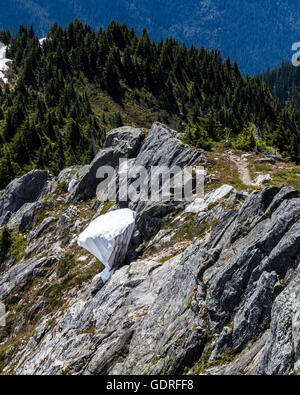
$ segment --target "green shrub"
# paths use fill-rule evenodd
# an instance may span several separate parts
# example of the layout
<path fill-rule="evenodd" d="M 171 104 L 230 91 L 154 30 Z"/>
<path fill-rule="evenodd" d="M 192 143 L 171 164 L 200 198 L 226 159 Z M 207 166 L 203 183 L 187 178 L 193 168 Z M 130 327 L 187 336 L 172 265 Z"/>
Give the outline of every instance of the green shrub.
<path fill-rule="evenodd" d="M 16 231 L 14 231 L 12 239 L 12 241 L 10 249 L 10 253 L 16 261 L 20 260 L 20 259 L 24 253 L 27 246 L 27 241 L 23 234 L 16 234 Z"/>
<path fill-rule="evenodd" d="M 209 151 L 211 150 L 213 142 L 205 128 L 198 124 L 188 127 L 183 136 L 182 139 L 183 142 L 189 145 Z"/>
<path fill-rule="evenodd" d="M 242 133 L 237 136 L 236 141 L 234 145 L 234 148 L 243 150 L 248 151 L 253 151 L 253 150 L 257 145 L 254 133 L 251 127 L 247 128 L 245 128 Z"/>
<path fill-rule="evenodd" d="M 110 201 L 108 201 L 103 204 L 103 208 L 101 212 L 101 215 L 103 215 L 107 213 L 116 203 L 116 201 L 112 200 Z"/>
<path fill-rule="evenodd" d="M 67 183 L 68 182 L 64 181 L 60 183 L 59 183 L 56 188 L 55 192 L 60 193 L 60 192 L 64 192 L 66 189 Z"/>

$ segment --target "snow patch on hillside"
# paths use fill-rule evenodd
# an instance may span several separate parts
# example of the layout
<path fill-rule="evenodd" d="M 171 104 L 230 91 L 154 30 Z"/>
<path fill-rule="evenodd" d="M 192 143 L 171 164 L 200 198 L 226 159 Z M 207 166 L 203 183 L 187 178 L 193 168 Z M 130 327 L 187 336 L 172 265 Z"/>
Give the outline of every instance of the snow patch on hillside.
<path fill-rule="evenodd" d="M 9 67 L 8 65 L 11 61 L 10 59 L 6 58 L 6 56 L 7 46 L 6 46 L 2 43 L 0 43 L 0 79 L 3 80 L 4 83 L 8 83 L 8 79 L 6 78 L 5 74 Z"/>
<path fill-rule="evenodd" d="M 135 225 L 136 213 L 129 209 L 122 209 L 120 210 L 113 211 L 99 217 L 92 221 L 86 230 L 79 236 L 78 241 L 79 246 L 83 247 L 101 261 L 104 265 L 105 269 L 101 274 L 102 280 L 105 284 L 111 276 L 116 268 L 124 261 Z"/>
<path fill-rule="evenodd" d="M 44 43 L 47 39 L 47 37 L 42 37 L 44 38 L 39 39 L 40 46 L 43 46 Z"/>

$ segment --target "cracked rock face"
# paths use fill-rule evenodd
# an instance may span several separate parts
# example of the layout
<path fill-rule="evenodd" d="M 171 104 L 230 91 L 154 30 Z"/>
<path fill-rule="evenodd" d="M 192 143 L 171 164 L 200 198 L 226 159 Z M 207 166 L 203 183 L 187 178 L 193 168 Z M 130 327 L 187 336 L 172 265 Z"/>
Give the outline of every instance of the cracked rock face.
<path fill-rule="evenodd" d="M 143 131 L 140 129 L 129 127 L 123 127 L 111 131 L 107 136 L 103 149 L 96 156 L 90 165 L 83 168 L 78 176 L 79 181 L 77 185 L 74 184 L 72 190 L 67 199 L 67 203 L 74 202 L 83 199 L 92 198 L 96 196 L 97 188 L 100 180 L 97 177 L 97 173 L 98 169 L 104 166 L 110 166 L 117 170 L 119 165 L 119 159 L 132 158 L 139 153 L 145 136 Z"/>
<path fill-rule="evenodd" d="M 278 297 L 275 302 L 272 311 L 270 333 L 265 346 L 259 367 L 259 373 L 264 374 L 283 374 L 290 371 L 300 371 L 300 275 L 298 267 L 296 276 L 282 293 Z"/>
<path fill-rule="evenodd" d="M 66 371 L 70 374 L 181 374 L 184 370 L 194 368 L 209 348 L 210 365 L 201 373 L 216 374 L 285 374 L 299 370 L 299 318 L 300 198 L 297 192 L 288 188 L 269 188 L 262 192 L 253 192 L 246 200 L 240 209 L 224 212 L 219 223 L 211 234 L 195 242 L 182 253 L 162 263 L 156 260 L 138 260 L 116 271 L 112 277 L 94 297 L 90 296 L 88 287 L 73 295 L 66 311 L 57 313 L 54 317 L 56 324 L 52 327 L 46 321 L 40 323 L 32 339 L 14 361 L 16 374 L 59 374 Z M 233 356 L 232 361 L 223 365 L 213 363 L 229 353 Z"/>
<path fill-rule="evenodd" d="M 0 200 L 0 226 L 7 223 L 12 214 L 17 212 L 25 203 L 32 203 L 36 201 L 44 195 L 50 191 L 50 174 L 46 171 L 39 170 L 35 170 L 28 173 L 22 177 L 18 179 L 13 180 L 7 187 L 4 195 Z"/>
<path fill-rule="evenodd" d="M 94 200 L 82 201 L 90 194 L 94 197 L 95 184 L 90 184 L 98 163 L 116 163 L 131 137 L 137 136 L 137 157 L 131 159 L 130 166 L 164 164 L 168 166 L 202 163 L 203 153 L 186 146 L 176 138 L 176 132 L 156 122 L 140 148 L 140 132 L 121 129 L 111 133 L 107 147 L 99 153 L 91 165 L 77 170 L 76 185 L 69 195 L 73 203 L 69 206 L 66 189 L 58 194 L 51 188 L 46 200 L 40 198 L 49 185 L 48 174 L 28 196 L 20 192 L 33 176 L 40 180 L 40 175 L 30 174 L 12 183 L 0 200 L 0 216 L 12 228 L 18 226 L 25 235 L 26 249 L 18 260 L 10 256 L 0 266 L 0 299 L 12 306 L 18 320 L 7 340 L 13 344 L 4 350 L 0 365 L 3 373 L 28 374 L 150 374 L 258 374 L 277 375 L 300 374 L 300 193 L 292 188 L 269 187 L 262 191 L 254 191 L 246 197 L 227 185 L 211 192 L 203 199 L 189 203 L 163 202 L 148 204 L 141 201 L 122 209 L 117 204 L 104 216 Z M 98 287 L 101 267 L 96 265 L 96 259 L 77 245 L 77 241 L 107 265 L 107 282 Z M 60 174 L 59 178 L 67 185 L 74 175 L 73 169 Z M 17 339 L 29 325 L 31 335 Z M 126 266 L 122 266 L 130 239 L 130 253 L 127 257 Z M 43 215 L 35 219 L 41 210 Z"/>
<path fill-rule="evenodd" d="M 142 146 L 145 136 L 143 130 L 126 126 L 119 128 L 113 130 L 107 134 L 105 143 L 104 144 L 104 148 L 115 147 L 119 147 L 125 154 L 127 158 L 135 158 L 139 152 Z"/>
<path fill-rule="evenodd" d="M 205 157 L 204 155 L 204 151 L 194 149 L 180 141 L 177 137 L 177 132 L 158 122 L 155 122 L 152 127 L 137 157 L 135 164 L 138 166 L 142 166 L 148 169 L 151 166 L 165 166 L 169 168 L 176 166 L 182 167 L 183 166 L 188 166 L 203 163 Z"/>

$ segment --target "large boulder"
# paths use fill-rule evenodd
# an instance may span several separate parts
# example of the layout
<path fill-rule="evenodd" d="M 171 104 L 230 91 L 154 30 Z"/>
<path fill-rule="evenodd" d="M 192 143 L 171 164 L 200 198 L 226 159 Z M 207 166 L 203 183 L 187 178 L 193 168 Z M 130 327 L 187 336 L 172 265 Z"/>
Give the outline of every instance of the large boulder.
<path fill-rule="evenodd" d="M 20 178 L 13 180 L 7 187 L 5 192 L 3 196 L 0 200 L 0 226 L 7 223 L 12 214 L 17 212 L 25 203 L 31 203 L 35 202 L 50 191 L 50 176 L 47 171 L 39 170 L 35 170 L 28 173 Z"/>
<path fill-rule="evenodd" d="M 101 276 L 103 282 L 106 282 L 110 277 L 113 271 L 117 268 L 124 262 L 133 231 L 136 217 L 135 212 L 128 209 L 123 209 L 110 212 L 92 221 L 86 230 L 78 237 L 78 245 L 84 248 L 91 253 L 103 263 L 106 269 Z"/>
<path fill-rule="evenodd" d="M 108 133 L 103 149 L 99 152 L 89 166 L 82 168 L 77 178 L 77 183 L 69 184 L 70 193 L 67 199 L 66 203 L 75 202 L 84 199 L 94 198 L 96 195 L 98 185 L 101 180 L 97 176 L 97 170 L 103 166 L 111 166 L 112 168 L 117 170 L 119 166 L 119 160 L 122 158 L 131 158 L 138 154 L 143 142 L 145 136 L 142 130 L 130 127 L 124 127 L 115 129 Z"/>
<path fill-rule="evenodd" d="M 135 161 L 130 166 L 128 179 L 130 183 L 131 174 L 136 174 L 141 166 L 146 169 L 149 177 L 155 177 L 163 168 L 174 169 L 175 167 L 182 168 L 186 166 L 194 166 L 203 165 L 206 158 L 203 150 L 195 149 L 185 144 L 180 140 L 177 132 L 158 122 L 155 122 L 152 127 Z M 169 218 L 172 213 L 184 208 L 182 201 L 176 202 L 171 199 L 164 201 L 146 201 L 140 200 L 127 202 L 128 207 L 137 213 L 137 217 L 134 235 L 130 247 L 130 251 L 136 250 L 139 245 L 148 240 L 159 231 L 161 227 Z M 151 196 L 151 186 L 149 185 L 148 195 Z M 157 169 L 153 168 L 157 165 Z"/>
<path fill-rule="evenodd" d="M 127 178 L 125 181 L 129 187 L 136 179 L 136 177 L 141 177 L 140 172 L 141 167 L 145 169 L 149 177 L 155 177 L 166 168 L 171 170 L 175 168 L 182 168 L 186 166 L 195 166 L 204 164 L 205 160 L 204 151 L 195 149 L 185 144 L 179 140 L 177 132 L 158 122 L 155 122 L 152 127 L 138 154 L 137 158 L 125 162 L 123 166 L 127 168 Z M 170 215 L 179 210 L 184 208 L 182 201 L 177 202 L 171 199 L 161 200 L 155 201 L 150 198 L 152 184 L 148 183 L 145 190 L 148 194 L 148 199 L 140 196 L 135 200 L 129 200 L 127 196 L 122 196 L 120 191 L 118 195 L 117 203 L 120 208 L 128 207 L 137 213 L 136 223 L 132 240 L 129 249 L 131 258 L 139 255 L 143 242 L 149 240 L 154 234 L 158 232 L 163 224 L 168 220 Z M 124 191 L 124 185 L 120 183 L 121 190 Z"/>
<path fill-rule="evenodd" d="M 163 166 L 169 168 L 189 166 L 203 164 L 205 160 L 204 150 L 197 150 L 185 144 L 177 138 L 179 133 L 156 121 L 153 125 L 144 143 L 144 132 L 140 129 L 125 127 L 113 130 L 108 135 L 103 149 L 99 152 L 90 165 L 85 168 L 80 177 L 80 180 L 67 198 L 67 203 L 75 202 L 79 200 L 91 198 L 95 197 L 100 180 L 96 176 L 98 169 L 103 166 L 110 166 L 116 170 L 118 170 L 120 159 L 125 158 L 129 159 L 137 155 L 130 168 L 130 173 L 136 175 L 136 170 L 142 166 L 150 172 L 152 166 Z M 129 205 L 130 201 L 122 205 L 135 210 L 137 204 Z"/>
<path fill-rule="evenodd" d="M 135 164 L 138 166 L 142 166 L 148 169 L 152 166 L 166 166 L 170 168 L 177 166 L 181 167 L 186 166 L 203 164 L 205 160 L 204 151 L 195 149 L 185 144 L 177 138 L 179 133 L 158 122 L 155 122 L 152 127 L 142 148 L 136 160 Z"/>
<path fill-rule="evenodd" d="M 18 227 L 21 232 L 25 234 L 27 231 L 31 230 L 34 225 L 39 213 L 49 205 L 49 201 L 43 199 L 39 199 L 41 200 L 31 203 L 25 203 L 16 213 L 11 216 L 7 224 L 8 228 L 11 229 Z"/>
<path fill-rule="evenodd" d="M 98 169 L 104 166 L 110 166 L 115 169 L 117 169 L 119 165 L 119 160 L 125 157 L 125 153 L 121 149 L 117 147 L 113 148 L 107 148 L 100 151 L 91 163 L 90 165 L 83 168 L 80 175 L 80 180 L 71 192 L 67 198 L 66 203 L 77 202 L 77 201 L 96 197 L 97 188 L 101 180 L 97 177 L 97 173 Z"/>
<path fill-rule="evenodd" d="M 118 128 L 111 131 L 107 134 L 105 143 L 103 148 L 118 147 L 123 151 L 127 158 L 131 158 L 136 157 L 140 150 L 144 141 L 145 135 L 142 129 L 126 126 L 124 127 Z"/>
<path fill-rule="evenodd" d="M 134 162 L 130 167 L 128 175 L 129 182 L 138 173 L 140 168 L 144 168 L 152 179 L 162 173 L 164 169 L 168 169 L 171 171 L 176 168 L 182 168 L 188 166 L 195 166 L 202 165 L 205 161 L 204 151 L 195 149 L 185 144 L 177 138 L 178 136 L 177 132 L 160 123 L 156 122 L 153 125 L 145 141 L 139 154 Z M 147 204 L 141 204 L 141 200 L 137 200 L 128 202 L 130 208 L 138 212 L 144 210 L 149 204 L 153 205 L 153 199 Z M 148 195 L 151 196 L 151 186 L 148 182 Z M 159 195 L 161 191 L 154 191 Z M 163 202 L 160 201 L 155 203 L 161 204 Z"/>

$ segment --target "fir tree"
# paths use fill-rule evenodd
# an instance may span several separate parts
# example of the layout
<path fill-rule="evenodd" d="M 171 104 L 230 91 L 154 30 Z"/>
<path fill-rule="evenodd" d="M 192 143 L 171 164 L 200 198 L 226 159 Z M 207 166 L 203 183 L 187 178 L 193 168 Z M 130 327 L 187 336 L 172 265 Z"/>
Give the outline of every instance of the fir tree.
<path fill-rule="evenodd" d="M 12 239 L 11 234 L 7 227 L 5 226 L 0 233 L 0 258 L 5 258 L 7 255 L 9 251 L 12 244 Z"/>

